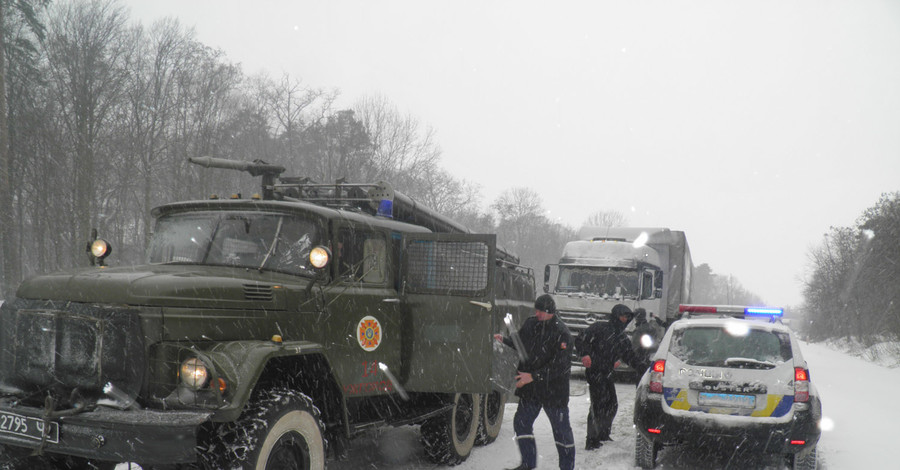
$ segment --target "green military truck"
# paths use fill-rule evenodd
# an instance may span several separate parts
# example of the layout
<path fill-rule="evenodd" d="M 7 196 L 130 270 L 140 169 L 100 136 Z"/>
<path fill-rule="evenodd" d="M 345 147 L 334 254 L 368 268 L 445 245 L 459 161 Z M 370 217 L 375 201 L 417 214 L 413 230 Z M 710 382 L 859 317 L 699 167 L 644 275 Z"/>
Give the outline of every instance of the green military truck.
<path fill-rule="evenodd" d="M 499 433 L 506 398 L 511 391 L 517 357 L 514 351 L 492 340 L 492 335 L 530 315 L 534 296 L 533 272 L 497 246 L 494 235 L 475 234 L 383 184 L 320 184 L 280 176 L 284 168 L 259 161 L 241 162 L 206 157 L 191 160 L 201 166 L 241 170 L 262 178 L 262 193 L 249 199 L 211 199 L 168 204 L 154 209 L 155 229 L 142 266 L 108 267 L 109 244 L 99 238 L 90 245 L 92 267 L 29 278 L 0 309 L 0 458 L 6 468 L 113 468 L 117 462 L 135 462 L 146 468 L 318 469 L 330 458 L 348 458 L 353 438 L 376 426 L 419 425 L 426 455 L 435 462 L 452 465 L 467 459 L 474 445 L 491 443 Z"/>

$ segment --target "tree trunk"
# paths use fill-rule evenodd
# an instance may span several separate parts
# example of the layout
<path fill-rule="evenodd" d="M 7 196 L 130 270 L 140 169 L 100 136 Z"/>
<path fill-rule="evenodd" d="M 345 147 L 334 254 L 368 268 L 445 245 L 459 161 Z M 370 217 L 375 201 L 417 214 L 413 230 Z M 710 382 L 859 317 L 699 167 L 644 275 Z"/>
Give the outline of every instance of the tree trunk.
<path fill-rule="evenodd" d="M 6 44 L 2 33 L 4 22 L 3 2 L 0 2 L 0 267 L 0 298 L 9 298 L 14 291 L 14 286 L 18 279 L 13 258 L 15 254 L 13 249 L 14 243 L 14 229 L 10 179 L 11 158 L 10 151 L 8 120 L 8 106 L 6 98 L 6 61 L 5 54 Z"/>

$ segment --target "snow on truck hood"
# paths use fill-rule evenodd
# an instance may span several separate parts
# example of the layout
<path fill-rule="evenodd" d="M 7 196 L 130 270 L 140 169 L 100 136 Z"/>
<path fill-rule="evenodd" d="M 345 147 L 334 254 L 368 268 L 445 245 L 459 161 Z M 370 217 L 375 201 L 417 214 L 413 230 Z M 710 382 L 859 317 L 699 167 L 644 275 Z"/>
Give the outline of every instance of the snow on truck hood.
<path fill-rule="evenodd" d="M 279 309 L 285 304 L 284 295 L 276 295 L 280 285 L 277 276 L 271 273 L 260 273 L 256 276 L 248 276 L 246 268 L 211 267 L 207 266 L 187 267 L 183 265 L 146 265 L 133 267 L 93 268 L 45 275 L 32 278 L 22 283 L 16 295 L 20 298 L 70 301 L 77 302 L 180 307 Z M 240 276 L 233 272 L 239 268 Z"/>

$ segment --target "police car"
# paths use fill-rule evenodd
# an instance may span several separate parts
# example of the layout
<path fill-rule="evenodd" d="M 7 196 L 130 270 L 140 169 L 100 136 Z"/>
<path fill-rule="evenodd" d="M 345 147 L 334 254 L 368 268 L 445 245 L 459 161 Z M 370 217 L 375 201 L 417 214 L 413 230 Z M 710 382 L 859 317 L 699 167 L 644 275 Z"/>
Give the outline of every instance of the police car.
<path fill-rule="evenodd" d="M 821 403 L 795 336 L 781 321 L 783 309 L 725 306 L 680 305 L 682 318 L 672 324 L 651 359 L 651 368 L 641 377 L 635 399 L 634 422 L 636 427 L 635 464 L 642 468 L 655 468 L 658 450 L 665 446 L 686 444 L 783 455 L 791 469 L 816 469 L 816 445 L 820 435 Z"/>

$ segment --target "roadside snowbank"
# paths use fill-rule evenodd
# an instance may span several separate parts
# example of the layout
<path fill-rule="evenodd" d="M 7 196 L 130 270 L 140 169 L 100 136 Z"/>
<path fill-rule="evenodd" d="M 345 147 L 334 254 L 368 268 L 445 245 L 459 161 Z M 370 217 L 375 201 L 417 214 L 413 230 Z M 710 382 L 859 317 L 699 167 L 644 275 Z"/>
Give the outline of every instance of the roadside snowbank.
<path fill-rule="evenodd" d="M 848 354 L 885 367 L 894 368 L 900 367 L 900 342 L 895 338 L 889 338 L 879 337 L 876 342 L 870 346 L 866 346 L 857 340 L 849 338 L 845 338 L 830 340 L 825 343 L 829 348 Z"/>

